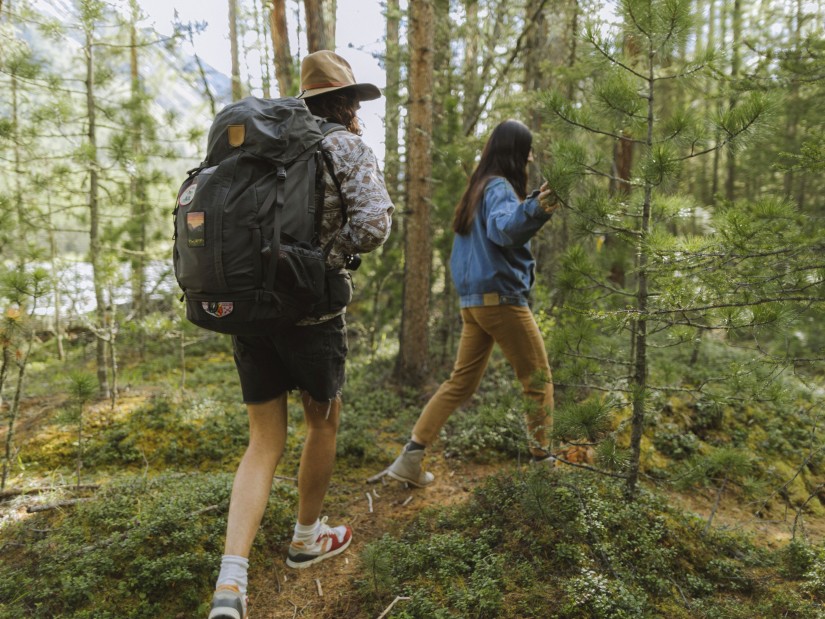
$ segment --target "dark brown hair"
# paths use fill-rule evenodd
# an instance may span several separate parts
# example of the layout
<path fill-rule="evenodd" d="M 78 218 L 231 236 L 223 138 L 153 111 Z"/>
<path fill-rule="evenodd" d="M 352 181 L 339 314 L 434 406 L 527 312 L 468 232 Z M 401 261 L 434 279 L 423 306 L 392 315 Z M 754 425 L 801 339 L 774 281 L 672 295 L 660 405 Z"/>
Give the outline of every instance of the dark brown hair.
<path fill-rule="evenodd" d="M 361 136 L 362 132 L 356 113 L 360 106 L 356 91 L 347 88 L 343 88 L 338 90 L 327 92 L 304 99 L 309 110 L 316 116 L 324 118 L 328 121 L 342 124 L 348 131 Z"/>
<path fill-rule="evenodd" d="M 485 145 L 478 165 L 472 174 L 463 195 L 456 207 L 452 225 L 454 232 L 463 235 L 468 233 L 487 182 L 493 177 L 503 177 L 510 183 L 520 200 L 526 199 L 527 173 L 526 167 L 532 146 L 532 134 L 526 125 L 516 120 L 507 120 L 496 126 Z"/>

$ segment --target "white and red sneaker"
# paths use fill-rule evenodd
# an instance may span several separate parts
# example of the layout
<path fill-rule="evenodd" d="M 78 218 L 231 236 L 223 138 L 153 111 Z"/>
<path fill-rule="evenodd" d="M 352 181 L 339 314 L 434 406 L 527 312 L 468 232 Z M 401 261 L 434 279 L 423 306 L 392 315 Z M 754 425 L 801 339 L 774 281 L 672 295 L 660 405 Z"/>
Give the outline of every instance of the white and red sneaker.
<path fill-rule="evenodd" d="M 326 516 L 321 519 L 318 536 L 313 544 L 293 540 L 290 545 L 286 562 L 289 567 L 301 569 L 309 566 L 341 553 L 348 547 L 352 539 L 352 532 L 350 527 L 345 525 L 330 527 L 326 524 L 327 520 Z"/>

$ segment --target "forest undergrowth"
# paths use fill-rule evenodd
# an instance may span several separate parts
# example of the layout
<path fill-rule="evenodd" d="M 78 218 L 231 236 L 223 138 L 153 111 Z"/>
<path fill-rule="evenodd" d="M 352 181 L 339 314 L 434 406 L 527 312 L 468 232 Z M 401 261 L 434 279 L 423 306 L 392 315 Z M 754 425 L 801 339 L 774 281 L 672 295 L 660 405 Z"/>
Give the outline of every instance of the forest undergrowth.
<path fill-rule="evenodd" d="M 429 461 L 438 481 L 428 489 L 412 490 L 395 483 L 367 485 L 366 479 L 390 463 L 432 388 L 419 391 L 390 387 L 391 359 L 359 353 L 356 346 L 350 364 L 335 473 L 326 508 L 331 521 L 348 521 L 356 532 L 352 549 L 342 557 L 298 573 L 285 568 L 284 559 L 297 501 L 295 479 L 304 429 L 298 400 L 290 400 L 289 439 L 252 557 L 250 607 L 253 617 L 378 617 L 413 618 L 757 618 L 825 616 L 825 554 L 822 497 L 823 472 L 816 423 L 805 417 L 803 385 L 779 406 L 773 404 L 723 405 L 677 394 L 657 401 L 652 431 L 645 435 L 642 492 L 629 502 L 619 479 L 569 466 L 537 468 L 526 464 L 517 390 L 504 359 L 495 355 L 478 395 L 449 422 Z M 114 407 L 107 400 L 87 404 L 79 434 L 77 404 L 65 395 L 66 373 L 53 361 L 34 361 L 30 391 L 17 426 L 12 474 L 3 497 L 0 531 L 0 616 L 135 619 L 146 617 L 205 617 L 220 557 L 233 471 L 246 443 L 246 418 L 227 340 L 218 337 L 205 339 L 187 354 L 185 388 L 172 354 L 159 342 L 122 363 L 123 390 Z M 560 420 L 577 395 L 561 388 L 557 394 Z M 80 349 L 66 364 L 84 368 L 92 359 Z M 626 439 L 621 417 L 611 421 L 621 441 Z"/>

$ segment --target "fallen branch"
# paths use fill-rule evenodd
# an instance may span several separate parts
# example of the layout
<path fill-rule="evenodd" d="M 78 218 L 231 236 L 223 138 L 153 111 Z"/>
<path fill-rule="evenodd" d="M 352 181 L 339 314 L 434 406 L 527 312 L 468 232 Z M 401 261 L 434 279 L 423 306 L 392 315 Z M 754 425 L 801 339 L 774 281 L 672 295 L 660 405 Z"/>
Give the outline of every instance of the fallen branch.
<path fill-rule="evenodd" d="M 323 592 L 321 584 L 320 579 L 316 578 L 315 581 L 316 586 L 318 595 L 319 597 L 323 597 Z"/>
<path fill-rule="evenodd" d="M 413 496 L 411 495 L 407 497 L 401 505 L 403 507 L 407 505 L 413 500 Z"/>
<path fill-rule="evenodd" d="M 41 494 L 53 491 L 59 491 L 72 490 L 76 491 L 85 490 L 98 490 L 100 486 L 96 484 L 80 485 L 73 484 L 71 485 L 66 485 L 42 487 L 22 488 L 13 488 L 0 491 L 0 500 L 3 500 L 23 495 L 37 494 Z"/>
<path fill-rule="evenodd" d="M 94 500 L 95 499 L 87 497 L 83 498 L 70 499 L 49 504 L 37 505 L 31 505 L 27 507 L 27 513 L 33 513 L 46 511 L 74 505 L 78 503 Z"/>
<path fill-rule="evenodd" d="M 368 493 L 367 491 L 366 496 L 368 501 L 368 505 L 369 513 L 373 513 L 373 499 L 369 491 Z"/>
<path fill-rule="evenodd" d="M 408 596 L 397 596 L 383 612 L 379 615 L 377 619 L 383 619 L 390 611 L 397 602 L 409 600 L 412 599 Z"/>

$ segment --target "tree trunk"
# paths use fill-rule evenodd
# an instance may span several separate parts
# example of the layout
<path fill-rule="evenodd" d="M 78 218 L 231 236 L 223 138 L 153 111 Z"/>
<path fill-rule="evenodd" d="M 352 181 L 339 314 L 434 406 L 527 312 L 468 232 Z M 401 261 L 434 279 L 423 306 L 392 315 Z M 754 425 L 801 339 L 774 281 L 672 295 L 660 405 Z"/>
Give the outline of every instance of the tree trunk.
<path fill-rule="evenodd" d="M 271 98 L 271 61 L 269 53 L 269 48 L 266 43 L 267 33 L 266 31 L 267 25 L 265 17 L 267 0 L 260 0 L 261 6 L 258 5 L 258 0 L 253 1 L 253 7 L 257 44 L 260 52 L 261 84 L 263 98 Z"/>
<path fill-rule="evenodd" d="M 304 0 L 307 34 L 307 41 L 309 54 L 321 50 L 330 49 L 325 24 L 325 17 L 324 4 L 323 0 Z"/>
<path fill-rule="evenodd" d="M 145 257 L 146 249 L 147 202 L 142 133 L 144 124 L 144 93 L 139 69 L 137 49 L 139 44 L 136 24 L 139 18 L 139 7 L 136 0 L 131 0 L 132 18 L 130 25 L 130 43 L 131 109 L 132 155 L 135 162 L 135 167 L 130 179 L 131 219 L 129 227 L 132 253 L 130 257 L 131 277 L 132 315 L 139 325 L 139 354 L 142 359 L 145 349 L 145 333 L 142 322 L 146 314 L 146 261 Z"/>
<path fill-rule="evenodd" d="M 630 499 L 636 495 L 641 455 L 641 441 L 645 423 L 645 406 L 647 398 L 647 321 L 645 315 L 647 308 L 649 295 L 648 286 L 648 246 L 647 241 L 651 228 L 652 185 L 648 182 L 645 186 L 643 207 L 637 243 L 638 266 L 637 281 L 636 306 L 638 316 L 633 325 L 634 339 L 635 344 L 631 360 L 634 370 L 632 381 L 632 407 L 630 447 L 631 455 L 626 486 L 626 494 Z M 648 55 L 647 129 L 646 148 L 649 153 L 653 147 L 654 113 L 654 96 L 655 74 L 653 60 L 655 56 L 652 43 Z"/>
<path fill-rule="evenodd" d="M 106 315 L 101 258 L 99 198 L 99 168 L 96 135 L 96 106 L 94 86 L 94 51 L 92 41 L 91 24 L 87 23 L 83 26 L 85 30 L 85 44 L 84 48 L 86 63 L 86 99 L 88 128 L 87 133 L 88 146 L 89 186 L 88 201 L 89 211 L 90 261 L 92 266 L 94 291 L 96 306 L 96 365 L 100 396 L 107 399 L 110 395 L 107 371 L 106 341 L 103 333 L 105 329 Z"/>
<path fill-rule="evenodd" d="M 479 51 L 480 47 L 479 38 L 480 33 L 478 0 L 465 0 L 466 24 L 466 34 L 464 44 L 463 74 L 462 119 L 462 128 L 470 125 L 475 106 L 480 97 L 481 81 L 479 75 Z"/>
<path fill-rule="evenodd" d="M 732 25 L 732 51 L 731 80 L 734 90 L 739 77 L 741 62 L 742 28 L 742 13 L 741 0 L 734 0 L 733 6 Z M 728 149 L 727 167 L 726 196 L 727 200 L 731 201 L 735 200 L 736 169 L 736 158 L 733 149 Z M 735 108 L 738 100 L 735 94 L 730 97 L 729 104 L 731 109 Z"/>
<path fill-rule="evenodd" d="M 299 86 L 296 82 L 295 71 L 290 49 L 286 13 L 286 0 L 272 0 L 272 10 L 270 14 L 270 28 L 275 59 L 276 77 L 278 83 L 279 93 L 281 97 L 297 95 Z"/>
<path fill-rule="evenodd" d="M 399 38 L 399 28 L 401 16 L 400 0 L 388 0 L 386 12 L 387 26 L 385 70 L 386 72 L 385 145 L 384 173 L 389 195 L 393 203 L 398 208 L 400 167 L 399 144 L 399 127 L 401 103 L 400 90 L 400 72 L 401 54 Z"/>
<path fill-rule="evenodd" d="M 336 33 L 337 11 L 337 0 L 322 0 L 322 7 L 324 19 L 325 37 L 328 49 L 334 50 L 336 46 Z"/>
<path fill-rule="evenodd" d="M 541 67 L 542 60 L 550 56 L 551 52 L 549 48 L 547 37 L 547 25 L 544 12 L 540 10 L 543 0 L 529 0 L 526 9 L 526 18 L 531 19 L 535 16 L 534 27 L 527 36 L 526 51 L 524 61 L 524 85 L 527 93 L 538 93 L 545 89 L 548 82 L 552 76 Z M 534 161 L 528 165 L 528 187 L 535 187 L 540 185 L 541 171 L 544 160 L 542 149 L 534 147 Z M 529 113 L 527 123 L 534 135 L 538 136 L 542 126 L 542 113 L 540 108 L 537 104 Z"/>
<path fill-rule="evenodd" d="M 434 7 L 431 0 L 418 0 L 410 4 L 410 96 L 407 169 L 408 187 L 408 212 L 405 224 L 405 256 L 403 300 L 399 354 L 396 375 L 401 382 L 410 385 L 420 385 L 428 373 L 428 324 L 432 251 L 430 224 L 430 214 L 432 158 L 432 111 L 433 75 Z"/>
<path fill-rule="evenodd" d="M 229 16 L 229 31 L 231 64 L 231 85 L 233 101 L 237 101 L 243 98 L 242 88 L 240 74 L 240 67 L 238 37 L 237 8 L 237 0 L 228 0 Z"/>
<path fill-rule="evenodd" d="M 61 301 L 61 292 L 59 284 L 59 275 L 58 252 L 55 232 L 54 215 L 51 204 L 51 196 L 47 196 L 48 218 L 48 234 L 49 240 L 50 262 L 52 270 L 52 285 L 54 320 L 54 331 L 56 343 L 56 352 L 60 361 L 65 361 L 65 353 L 63 343 L 64 336 L 63 331 Z M 0 381 L 0 389 L 2 389 L 2 381 Z M 0 405 L 2 400 L 0 397 Z"/>

